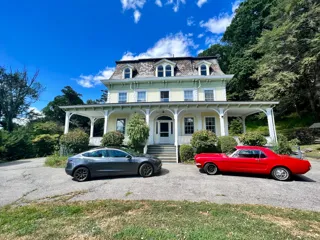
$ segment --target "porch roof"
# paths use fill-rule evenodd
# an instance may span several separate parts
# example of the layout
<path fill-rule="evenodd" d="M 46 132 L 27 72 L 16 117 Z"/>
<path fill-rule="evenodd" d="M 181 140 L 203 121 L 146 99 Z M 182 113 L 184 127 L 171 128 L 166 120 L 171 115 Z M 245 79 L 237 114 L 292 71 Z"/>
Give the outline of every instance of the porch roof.
<path fill-rule="evenodd" d="M 203 101 L 194 101 L 190 102 L 182 101 L 177 101 L 175 102 L 140 102 L 118 103 L 97 104 L 93 105 L 82 105 L 62 106 L 59 107 L 65 111 L 68 111 L 78 115 L 89 117 L 104 118 L 104 110 L 119 110 L 122 112 L 130 112 L 136 110 L 143 110 L 148 109 L 152 110 L 157 109 L 161 110 L 172 109 L 187 110 L 200 111 L 208 111 L 213 110 L 217 111 L 222 108 L 227 112 L 229 116 L 245 116 L 260 112 L 267 108 L 272 108 L 280 102 L 274 101 L 250 101 L 246 102 L 242 101 L 215 101 L 211 102 Z"/>

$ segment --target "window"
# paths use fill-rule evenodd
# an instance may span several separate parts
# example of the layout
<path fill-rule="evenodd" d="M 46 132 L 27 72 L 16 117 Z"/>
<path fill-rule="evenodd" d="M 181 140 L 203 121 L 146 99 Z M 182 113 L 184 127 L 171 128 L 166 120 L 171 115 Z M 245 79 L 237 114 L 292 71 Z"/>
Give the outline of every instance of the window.
<path fill-rule="evenodd" d="M 205 97 L 205 101 L 214 101 L 214 94 L 213 90 L 204 90 Z"/>
<path fill-rule="evenodd" d="M 166 73 L 166 77 L 172 76 L 172 69 L 170 65 L 168 65 L 165 67 Z"/>
<path fill-rule="evenodd" d="M 126 119 L 117 119 L 116 126 L 116 131 L 118 131 L 122 133 L 123 134 L 125 134 L 125 131 Z"/>
<path fill-rule="evenodd" d="M 161 64 L 159 67 L 158 65 L 157 71 L 158 77 L 163 77 L 164 76 L 164 72 L 163 67 Z"/>
<path fill-rule="evenodd" d="M 188 117 L 184 119 L 185 134 L 193 134 L 194 132 L 194 118 L 190 117 Z"/>
<path fill-rule="evenodd" d="M 130 78 L 131 78 L 131 72 L 130 68 L 125 68 L 124 73 L 124 77 L 125 79 Z"/>
<path fill-rule="evenodd" d="M 137 102 L 146 102 L 146 92 L 144 91 L 139 91 L 137 94 Z"/>
<path fill-rule="evenodd" d="M 119 158 L 117 157 L 122 158 L 123 158 L 129 155 L 129 154 L 126 153 L 122 151 L 114 150 L 108 150 L 109 156 L 112 157 Z"/>
<path fill-rule="evenodd" d="M 126 103 L 127 101 L 127 93 L 125 92 L 120 92 L 118 98 L 118 102 L 121 103 Z"/>
<path fill-rule="evenodd" d="M 239 150 L 235 155 L 235 157 L 242 158 L 266 158 L 266 155 L 262 152 L 259 150 Z"/>
<path fill-rule="evenodd" d="M 169 102 L 169 91 L 162 91 L 161 90 L 160 95 L 161 102 Z"/>
<path fill-rule="evenodd" d="M 185 90 L 184 93 L 184 101 L 193 101 L 193 90 Z"/>
<path fill-rule="evenodd" d="M 105 150 L 99 150 L 97 151 L 87 152 L 83 154 L 83 156 L 88 157 L 95 157 L 97 158 L 108 157 L 107 151 Z"/>
<path fill-rule="evenodd" d="M 213 117 L 207 117 L 205 118 L 206 130 L 212 131 L 211 132 L 215 133 L 215 118 Z"/>
<path fill-rule="evenodd" d="M 208 75 L 207 72 L 207 66 L 203 64 L 204 65 L 201 65 L 200 69 L 202 77 L 203 76 L 207 76 Z"/>

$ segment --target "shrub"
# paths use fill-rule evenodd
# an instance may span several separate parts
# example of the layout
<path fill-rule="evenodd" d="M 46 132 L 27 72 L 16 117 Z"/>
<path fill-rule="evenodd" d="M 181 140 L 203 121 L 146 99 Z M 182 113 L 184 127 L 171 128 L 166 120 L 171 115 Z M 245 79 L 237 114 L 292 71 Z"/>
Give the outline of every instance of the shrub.
<path fill-rule="evenodd" d="M 240 141 L 245 145 L 254 146 L 263 146 L 268 143 L 267 142 L 266 138 L 261 134 L 256 132 L 251 132 L 244 134 L 240 137 Z"/>
<path fill-rule="evenodd" d="M 102 146 L 107 147 L 107 146 L 118 147 L 122 145 L 123 144 L 124 136 L 123 134 L 117 131 L 113 131 L 109 132 L 106 132 L 108 133 L 104 134 L 101 142 Z"/>
<path fill-rule="evenodd" d="M 222 136 L 218 138 L 218 148 L 222 151 L 220 152 L 227 153 L 232 153 L 237 145 L 237 143 L 235 139 L 231 136 Z"/>
<path fill-rule="evenodd" d="M 65 150 L 67 154 L 70 154 L 82 152 L 88 149 L 89 141 L 89 136 L 83 131 L 78 129 L 61 136 L 60 141 L 60 146 Z"/>
<path fill-rule="evenodd" d="M 187 145 L 182 145 L 181 144 L 179 153 L 180 157 L 180 160 L 183 162 L 190 161 L 188 160 L 193 160 L 195 153 L 194 155 L 194 151 L 192 147 L 193 146 Z"/>
<path fill-rule="evenodd" d="M 196 149 L 196 153 L 207 152 L 217 152 L 217 139 L 216 135 L 212 132 L 207 130 L 202 130 L 195 132 L 192 136 L 191 142 L 190 142 L 192 147 Z"/>
<path fill-rule="evenodd" d="M 42 135 L 38 135 L 32 140 L 33 146 L 34 144 L 34 149 L 37 156 L 45 156 L 49 155 L 53 153 L 55 149 L 55 147 L 58 143 L 59 139 L 59 135 L 57 134 L 53 135 L 47 134 L 40 134 Z"/>
<path fill-rule="evenodd" d="M 277 138 L 278 140 L 278 142 L 274 149 L 275 152 L 279 154 L 291 154 L 292 152 L 292 148 L 298 144 L 298 140 L 296 139 L 294 139 L 290 141 L 288 141 L 287 137 L 281 134 L 278 134 Z"/>
<path fill-rule="evenodd" d="M 33 124 L 33 129 L 34 135 L 51 134 L 56 134 L 61 135 L 63 134 L 63 130 L 61 126 L 60 126 L 56 123 L 52 121 L 49 121 L 45 122 L 38 122 Z"/>
<path fill-rule="evenodd" d="M 134 114 L 132 118 L 129 120 L 127 130 L 128 136 L 130 141 L 130 145 L 137 151 L 141 151 L 141 147 L 145 145 L 146 142 L 149 137 L 149 128 L 143 118 L 138 114 Z"/>
<path fill-rule="evenodd" d="M 303 129 L 299 129 L 294 132 L 292 136 L 291 134 L 291 138 L 297 138 L 299 141 L 301 145 L 306 145 L 313 144 L 315 139 L 314 135 L 312 130 L 308 128 L 301 128 Z"/>
<path fill-rule="evenodd" d="M 231 135 L 237 135 L 242 134 L 243 130 L 243 128 L 241 120 L 237 118 L 238 119 L 234 119 L 230 122 L 229 126 L 229 130 Z"/>
<path fill-rule="evenodd" d="M 67 162 L 68 157 L 64 156 L 53 155 L 48 157 L 47 157 L 45 161 L 45 165 L 47 166 L 54 167 L 65 167 Z"/>

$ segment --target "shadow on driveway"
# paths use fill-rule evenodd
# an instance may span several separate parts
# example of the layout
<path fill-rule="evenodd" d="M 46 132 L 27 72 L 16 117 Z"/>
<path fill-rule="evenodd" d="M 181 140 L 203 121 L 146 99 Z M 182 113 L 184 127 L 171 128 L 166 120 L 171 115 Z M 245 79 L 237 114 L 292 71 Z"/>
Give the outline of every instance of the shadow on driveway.
<path fill-rule="evenodd" d="M 97 177 L 92 178 L 88 181 L 108 180 L 115 179 L 126 178 L 124 179 L 137 178 L 143 178 L 139 175 L 119 175 L 117 176 L 113 176 Z M 155 178 L 163 176 L 169 173 L 171 171 L 167 170 L 169 169 L 163 168 L 162 167 L 161 172 L 160 172 L 150 177 L 151 178 Z M 77 181 L 73 178 L 72 179 L 73 181 Z"/>

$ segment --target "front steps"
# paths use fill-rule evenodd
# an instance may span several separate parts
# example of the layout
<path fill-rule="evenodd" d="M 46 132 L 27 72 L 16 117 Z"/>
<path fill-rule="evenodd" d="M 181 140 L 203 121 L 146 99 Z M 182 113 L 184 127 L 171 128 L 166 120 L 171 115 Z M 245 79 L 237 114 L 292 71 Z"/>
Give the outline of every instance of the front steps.
<path fill-rule="evenodd" d="M 173 145 L 149 145 L 146 153 L 154 156 L 158 158 L 163 162 L 177 163 L 176 162 L 176 147 Z"/>

